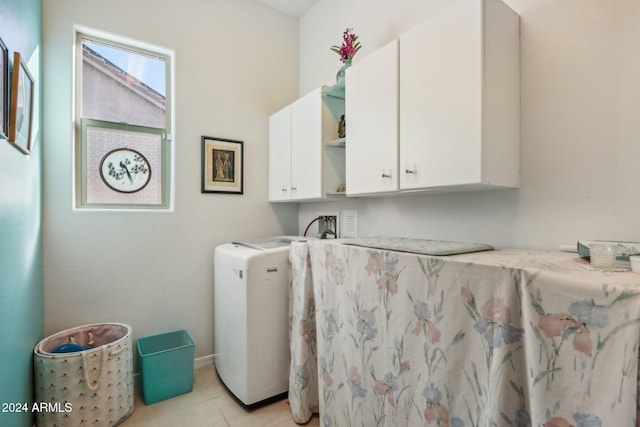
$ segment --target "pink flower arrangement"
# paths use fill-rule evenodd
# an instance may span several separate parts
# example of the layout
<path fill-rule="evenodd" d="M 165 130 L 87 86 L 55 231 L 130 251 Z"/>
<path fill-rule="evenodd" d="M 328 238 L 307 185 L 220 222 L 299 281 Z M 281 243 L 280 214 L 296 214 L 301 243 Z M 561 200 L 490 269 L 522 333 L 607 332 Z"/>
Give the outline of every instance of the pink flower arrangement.
<path fill-rule="evenodd" d="M 330 49 L 340 55 L 340 60 L 344 63 L 353 58 L 353 57 L 361 47 L 360 43 L 357 40 L 358 36 L 354 34 L 352 28 L 346 28 L 343 34 L 343 41 L 340 47 L 336 46 L 332 46 Z"/>

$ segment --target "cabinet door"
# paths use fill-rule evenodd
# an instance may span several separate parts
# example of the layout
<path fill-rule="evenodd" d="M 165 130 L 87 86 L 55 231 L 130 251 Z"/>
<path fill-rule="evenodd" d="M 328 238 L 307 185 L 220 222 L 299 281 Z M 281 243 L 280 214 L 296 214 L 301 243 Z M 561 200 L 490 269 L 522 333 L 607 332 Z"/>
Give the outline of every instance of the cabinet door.
<path fill-rule="evenodd" d="M 316 89 L 293 103 L 291 113 L 291 183 L 290 187 L 291 199 L 309 199 L 322 197 L 322 101 L 320 89 Z"/>
<path fill-rule="evenodd" d="M 400 37 L 400 189 L 408 189 L 465 184 L 479 182 L 481 178 L 481 135 L 482 41 L 481 10 L 483 2 L 478 0 L 460 0 Z"/>
<path fill-rule="evenodd" d="M 398 191 L 398 42 L 395 40 L 347 69 L 345 99 L 346 137 L 346 188 L 349 195 L 362 195 Z"/>
<path fill-rule="evenodd" d="M 287 107 L 272 115 L 269 120 L 269 201 L 275 201 L 289 200 L 290 196 L 291 151 L 291 106 Z"/>

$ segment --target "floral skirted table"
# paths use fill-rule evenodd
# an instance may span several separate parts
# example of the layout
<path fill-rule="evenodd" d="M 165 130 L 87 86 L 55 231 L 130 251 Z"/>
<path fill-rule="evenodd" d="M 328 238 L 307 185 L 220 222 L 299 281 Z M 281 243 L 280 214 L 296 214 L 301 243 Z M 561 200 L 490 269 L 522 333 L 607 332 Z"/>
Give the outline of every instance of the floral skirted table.
<path fill-rule="evenodd" d="M 422 426 L 485 427 L 489 426 L 600 427 L 636 426 L 640 324 L 640 275 L 629 272 L 607 272 L 592 270 L 587 262 L 570 253 L 520 250 L 500 250 L 442 257 L 346 245 L 339 241 L 314 241 L 291 244 L 291 267 L 290 310 L 291 358 L 289 400 L 294 421 L 304 423 L 317 411 L 322 426 Z"/>

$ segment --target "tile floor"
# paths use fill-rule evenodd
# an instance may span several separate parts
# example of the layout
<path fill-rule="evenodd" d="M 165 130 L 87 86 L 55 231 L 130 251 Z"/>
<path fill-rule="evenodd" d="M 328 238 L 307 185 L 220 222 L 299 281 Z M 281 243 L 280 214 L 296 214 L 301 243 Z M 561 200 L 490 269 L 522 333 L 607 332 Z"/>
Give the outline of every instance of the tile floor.
<path fill-rule="evenodd" d="M 139 391 L 136 392 L 135 407 L 133 414 L 120 424 L 119 427 L 173 427 L 177 426 L 194 427 L 292 427 L 299 426 L 292 419 L 286 399 L 249 411 L 245 410 L 241 405 L 237 403 L 220 383 L 212 364 L 195 370 L 194 377 L 193 391 L 189 393 L 149 405 L 144 404 Z M 315 415 L 306 426 L 311 427 L 319 426 L 319 418 Z"/>

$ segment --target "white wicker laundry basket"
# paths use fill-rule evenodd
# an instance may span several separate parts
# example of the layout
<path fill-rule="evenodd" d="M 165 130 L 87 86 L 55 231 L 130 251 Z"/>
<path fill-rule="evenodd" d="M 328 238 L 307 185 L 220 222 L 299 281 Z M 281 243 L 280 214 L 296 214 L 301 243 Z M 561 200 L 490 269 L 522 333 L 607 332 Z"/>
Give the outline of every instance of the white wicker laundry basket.
<path fill-rule="evenodd" d="M 131 327 L 125 324 L 113 323 L 102 323 L 82 326 L 62 331 L 42 340 L 34 349 L 35 403 L 36 420 L 39 427 L 46 426 L 83 426 L 108 427 L 117 425 L 132 413 L 134 408 L 134 396 Z M 87 350 L 65 353 L 51 353 L 59 346 L 68 343 L 93 347 Z"/>

